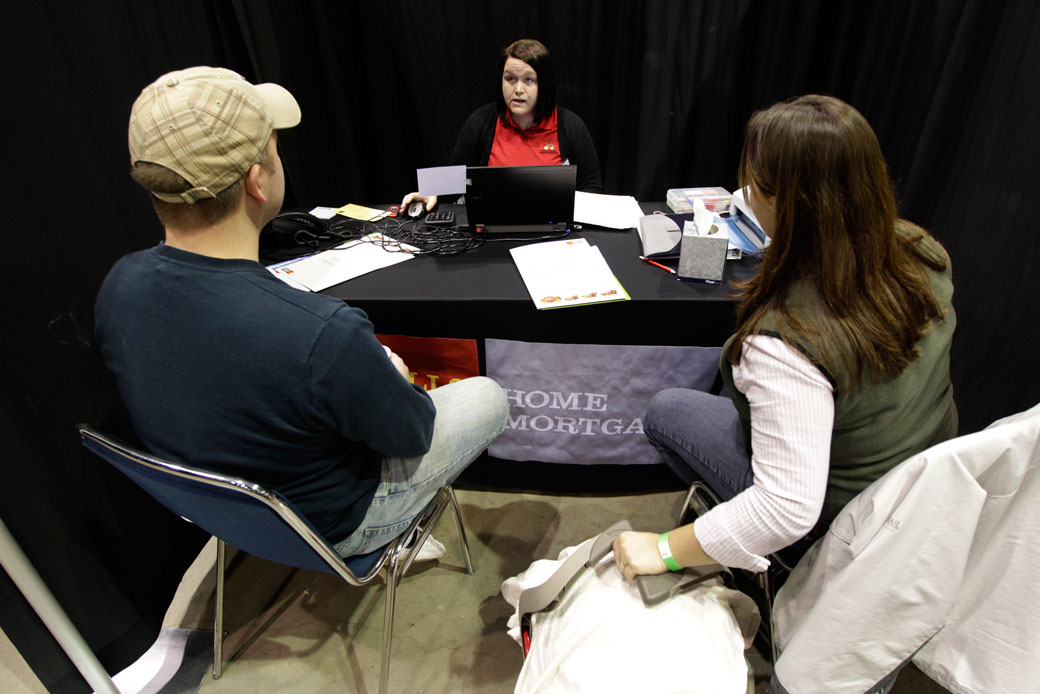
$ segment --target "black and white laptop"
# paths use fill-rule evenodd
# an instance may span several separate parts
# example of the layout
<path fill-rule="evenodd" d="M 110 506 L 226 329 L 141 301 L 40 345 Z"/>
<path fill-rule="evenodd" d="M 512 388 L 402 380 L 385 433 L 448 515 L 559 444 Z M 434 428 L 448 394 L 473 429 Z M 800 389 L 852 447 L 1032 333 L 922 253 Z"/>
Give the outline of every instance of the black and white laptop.
<path fill-rule="evenodd" d="M 467 218 L 471 229 L 477 234 L 519 234 L 564 231 L 573 220 L 576 179 L 576 165 L 554 166 L 467 167 L 465 200 Z"/>

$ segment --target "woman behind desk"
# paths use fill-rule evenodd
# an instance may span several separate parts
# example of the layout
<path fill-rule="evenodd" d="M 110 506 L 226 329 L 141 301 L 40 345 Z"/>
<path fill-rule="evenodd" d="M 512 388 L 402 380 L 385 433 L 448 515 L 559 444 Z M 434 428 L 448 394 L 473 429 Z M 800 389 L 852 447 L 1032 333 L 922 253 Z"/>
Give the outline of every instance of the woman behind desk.
<path fill-rule="evenodd" d="M 451 163 L 455 165 L 483 166 L 555 165 L 572 164 L 577 166 L 576 190 L 597 193 L 602 192 L 599 160 L 591 137 L 583 121 L 574 113 L 556 104 L 556 82 L 549 51 L 544 45 L 534 39 L 522 39 L 511 44 L 502 51 L 499 63 L 501 78 L 501 98 L 474 111 L 465 122 L 452 152 Z M 418 193 L 409 193 L 402 201 L 402 209 L 415 200 L 422 200 L 429 211 L 437 202 L 437 196 L 421 198 Z"/>
<path fill-rule="evenodd" d="M 692 523 L 665 534 L 624 533 L 615 542 L 615 559 L 626 578 L 714 562 L 760 572 L 769 566 L 766 556 L 809 536 L 793 548 L 797 557 L 856 494 L 907 457 L 956 435 L 957 417 L 949 375 L 949 351 L 955 324 L 949 259 L 942 247 L 921 228 L 899 218 L 882 151 L 870 126 L 856 110 L 836 98 L 808 95 L 754 114 L 748 125 L 739 168 L 740 185 L 749 187 L 751 207 L 771 238 L 758 275 L 744 285 L 735 334 L 724 344 L 721 370 L 731 398 L 678 389 L 664 390 L 652 399 L 643 427 L 667 464 L 687 483 L 701 478 L 725 501 Z"/>

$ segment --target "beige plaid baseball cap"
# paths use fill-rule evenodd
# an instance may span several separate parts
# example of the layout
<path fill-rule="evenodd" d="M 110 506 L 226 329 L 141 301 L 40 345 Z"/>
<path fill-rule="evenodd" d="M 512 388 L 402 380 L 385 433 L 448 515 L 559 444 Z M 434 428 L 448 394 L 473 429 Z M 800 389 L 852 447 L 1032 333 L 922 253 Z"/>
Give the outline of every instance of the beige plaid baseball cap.
<path fill-rule="evenodd" d="M 245 175 L 267 146 L 272 130 L 293 127 L 302 120 L 299 105 L 289 91 L 277 84 L 267 83 L 253 85 L 230 69 L 200 66 L 167 73 L 144 89 L 133 104 L 129 126 L 129 147 L 132 166 L 139 162 L 148 162 L 164 166 L 185 178 L 193 187 L 180 194 L 151 193 L 164 202 L 191 204 L 202 199 L 212 198 Z"/>

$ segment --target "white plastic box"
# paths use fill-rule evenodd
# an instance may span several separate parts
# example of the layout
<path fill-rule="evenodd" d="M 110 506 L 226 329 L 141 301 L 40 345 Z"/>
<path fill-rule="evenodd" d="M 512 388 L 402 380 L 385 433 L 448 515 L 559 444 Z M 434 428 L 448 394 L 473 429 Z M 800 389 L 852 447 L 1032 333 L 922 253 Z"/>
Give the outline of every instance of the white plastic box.
<path fill-rule="evenodd" d="M 728 211 L 732 197 L 730 192 L 720 187 L 697 187 L 693 188 L 676 188 L 667 190 L 666 203 L 673 213 L 680 214 L 693 213 L 693 201 L 700 198 L 704 203 L 707 210 L 718 214 Z"/>

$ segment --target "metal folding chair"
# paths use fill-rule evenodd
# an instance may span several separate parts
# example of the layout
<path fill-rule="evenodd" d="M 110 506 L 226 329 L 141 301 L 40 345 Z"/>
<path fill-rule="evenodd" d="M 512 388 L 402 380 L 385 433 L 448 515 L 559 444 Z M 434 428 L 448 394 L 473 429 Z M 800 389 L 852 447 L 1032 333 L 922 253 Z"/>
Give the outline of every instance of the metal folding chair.
<path fill-rule="evenodd" d="M 771 660 L 774 664 L 778 657 L 777 648 L 774 637 L 774 627 L 772 615 L 773 603 L 777 590 L 793 569 L 776 553 L 768 555 L 770 566 L 765 572 L 755 572 L 736 570 L 736 574 L 742 576 L 759 588 L 765 614 L 760 627 L 769 633 L 761 634 L 768 639 Z M 707 485 L 700 481 L 694 481 L 691 486 L 677 515 L 677 525 L 682 525 L 687 522 L 688 514 L 692 511 L 695 517 L 699 517 L 722 501 Z"/>
<path fill-rule="evenodd" d="M 344 559 L 339 557 L 333 548 L 291 504 L 279 495 L 251 482 L 167 461 L 129 446 L 86 425 L 79 425 L 79 431 L 84 445 L 120 470 L 170 510 L 215 536 L 217 541 L 213 676 L 220 677 L 222 669 L 224 566 L 225 542 L 247 553 L 290 566 L 326 572 L 338 576 L 352 586 L 365 586 L 382 573 L 386 584 L 383 640 L 379 692 L 387 693 L 396 587 L 446 508 L 450 506 L 456 522 L 468 573 L 473 574 L 471 558 L 458 504 L 451 485 L 445 485 L 403 534 L 377 551 Z"/>

